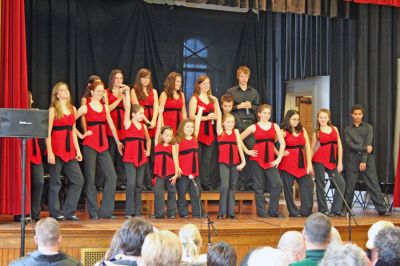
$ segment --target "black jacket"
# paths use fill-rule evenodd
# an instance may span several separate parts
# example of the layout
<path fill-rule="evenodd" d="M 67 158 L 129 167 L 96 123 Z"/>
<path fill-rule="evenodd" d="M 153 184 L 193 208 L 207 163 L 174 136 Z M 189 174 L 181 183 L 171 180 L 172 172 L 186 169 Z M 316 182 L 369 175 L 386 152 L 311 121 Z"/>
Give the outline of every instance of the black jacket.
<path fill-rule="evenodd" d="M 67 266 L 80 266 L 82 265 L 79 261 L 72 257 L 66 254 L 61 252 L 55 255 L 45 255 L 38 251 L 36 251 L 31 253 L 26 256 L 13 261 L 8 265 L 13 266 Z"/>

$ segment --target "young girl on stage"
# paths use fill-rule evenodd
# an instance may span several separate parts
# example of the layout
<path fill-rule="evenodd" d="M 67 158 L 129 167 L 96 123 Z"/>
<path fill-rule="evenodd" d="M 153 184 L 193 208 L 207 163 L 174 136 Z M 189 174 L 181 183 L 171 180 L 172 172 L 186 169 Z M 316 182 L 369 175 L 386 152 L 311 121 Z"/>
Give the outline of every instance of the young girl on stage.
<path fill-rule="evenodd" d="M 49 182 L 49 193 L 48 204 L 50 216 L 58 220 L 80 220 L 75 214 L 84 181 L 78 161 L 82 161 L 82 156 L 78 142 L 75 125 L 76 117 L 76 109 L 71 103 L 70 93 L 67 84 L 60 82 L 53 87 L 51 98 L 51 105 L 49 111 L 49 126 L 48 128 L 49 136 L 46 140 L 50 177 Z M 62 185 L 60 176 L 63 169 L 69 181 L 69 189 L 63 207 L 63 211 L 60 210 L 59 192 Z"/>
<path fill-rule="evenodd" d="M 311 151 L 315 152 L 312 158 L 313 166 L 315 174 L 316 189 L 317 195 L 318 211 L 330 216 L 346 216 L 342 211 L 343 203 L 343 199 L 340 194 L 344 195 L 345 189 L 345 182 L 340 173 L 343 171 L 342 157 L 343 153 L 342 145 L 339 133 L 336 127 L 333 126 L 330 121 L 330 111 L 326 109 L 320 109 L 317 115 L 317 127 L 312 137 L 311 147 Z M 325 172 L 327 172 L 330 179 L 334 181 L 335 187 L 335 192 L 330 214 L 329 212 L 325 196 Z M 319 147 L 317 148 L 317 142 L 319 143 Z"/>
<path fill-rule="evenodd" d="M 305 128 L 301 124 L 299 118 L 299 113 L 295 110 L 289 110 L 286 114 L 283 122 L 281 126 L 286 145 L 285 148 L 285 154 L 279 166 L 283 183 L 285 198 L 290 217 L 307 217 L 312 213 L 314 184 L 311 175 L 313 171 L 311 160 L 311 152 L 309 138 Z M 300 212 L 295 204 L 293 198 L 293 187 L 295 179 L 298 182 L 301 202 Z"/>
<path fill-rule="evenodd" d="M 91 219 L 105 218 L 106 219 L 112 219 L 116 218 L 112 213 L 114 209 L 114 201 L 116 186 L 116 174 L 108 149 L 108 141 L 106 135 L 106 130 L 105 125 L 108 124 L 113 134 L 115 142 L 117 143 L 118 151 L 122 154 L 122 143 L 119 141 L 116 129 L 111 118 L 108 106 L 101 103 L 105 91 L 103 82 L 96 81 L 91 84 L 89 88 L 91 96 L 89 103 L 80 107 L 77 113 L 77 117 L 85 115 L 88 129 L 94 133 L 83 140 L 83 151 L 85 159 L 84 161 L 86 185 L 86 194 L 88 205 L 88 211 Z M 96 161 L 99 160 L 99 166 L 101 167 L 105 177 L 105 181 L 100 210 L 98 209 L 97 200 L 97 192 L 95 186 Z"/>
<path fill-rule="evenodd" d="M 217 112 L 218 117 L 217 122 L 217 130 L 219 150 L 219 166 L 221 181 L 219 208 L 219 213 L 216 219 L 223 219 L 224 215 L 232 219 L 236 219 L 237 218 L 234 212 L 236 183 L 238 176 L 238 170 L 241 171 L 246 163 L 242 147 L 242 141 L 238 129 L 235 129 L 235 119 L 233 115 L 229 113 L 225 113 L 221 119 L 221 112 L 218 107 Z M 218 101 L 216 97 L 214 101 Z"/>
<path fill-rule="evenodd" d="M 125 147 L 123 157 L 127 179 L 126 202 L 126 218 L 133 216 L 141 216 L 141 194 L 146 165 L 148 161 L 148 156 L 150 156 L 151 146 L 151 140 L 146 126 L 142 122 L 145 116 L 144 109 L 141 105 L 135 104 L 131 105 L 129 93 L 128 90 L 125 94 L 124 104 L 125 112 L 124 120 L 125 136 Z"/>
<path fill-rule="evenodd" d="M 179 153 L 179 171 L 180 177 L 177 181 L 178 197 L 178 211 L 180 216 L 184 218 L 188 218 L 188 214 L 186 197 L 186 193 L 189 192 L 192 209 L 192 216 L 196 218 L 202 217 L 202 213 L 200 203 L 200 196 L 201 188 L 199 178 L 199 163 L 198 152 L 199 148 L 197 138 L 199 131 L 202 115 L 204 108 L 199 106 L 195 120 L 189 119 L 184 119 L 179 125 L 177 133 L 177 142 L 176 146 Z"/>
<path fill-rule="evenodd" d="M 160 108 L 160 113 L 155 138 L 157 142 L 154 148 L 154 176 L 155 180 L 154 189 L 154 205 L 155 211 L 154 218 L 159 219 L 164 218 L 164 187 L 167 186 L 168 195 L 167 204 L 167 217 L 171 219 L 176 219 L 176 209 L 177 205 L 176 200 L 176 180 L 178 177 L 178 173 L 179 167 L 177 150 L 174 144 L 174 136 L 172 128 L 168 126 L 161 126 L 163 122 L 162 113 L 163 108 Z"/>
<path fill-rule="evenodd" d="M 179 73 L 171 72 L 167 77 L 164 82 L 164 91 L 161 93 L 159 101 L 160 103 L 160 107 L 164 109 L 163 116 L 163 124 L 172 128 L 174 133 L 176 132 L 179 125 L 182 120 L 187 118 L 187 114 L 185 104 L 185 96 L 182 90 L 182 77 Z"/>
<path fill-rule="evenodd" d="M 193 95 L 189 103 L 189 118 L 194 119 L 199 107 L 203 107 L 204 109 L 199 131 L 197 139 L 199 143 L 199 153 L 200 175 L 200 179 L 203 190 L 214 190 L 213 186 L 216 187 L 219 180 L 216 151 L 216 147 L 213 124 L 214 124 L 217 118 L 215 112 L 218 103 L 213 100 L 211 92 L 210 79 L 205 75 L 201 75 L 196 79 Z"/>
<path fill-rule="evenodd" d="M 256 197 L 257 216 L 265 218 L 269 216 L 273 217 L 281 217 L 282 215 L 278 212 L 279 202 L 279 197 L 282 190 L 282 182 L 277 168 L 283 156 L 285 148 L 285 142 L 280 129 L 279 126 L 269 120 L 271 116 L 272 109 L 271 105 L 263 104 L 258 107 L 258 113 L 259 122 L 248 127 L 241 135 L 242 140 L 249 136 L 251 134 L 253 134 L 256 142 L 252 150 L 247 150 L 247 147 L 243 147 L 245 151 L 250 157 L 249 164 L 253 172 L 253 185 Z M 265 207 L 264 192 L 264 180 L 269 181 L 270 193 L 270 201 L 268 214 Z M 275 160 L 274 145 L 276 138 L 280 143 L 279 154 Z"/>

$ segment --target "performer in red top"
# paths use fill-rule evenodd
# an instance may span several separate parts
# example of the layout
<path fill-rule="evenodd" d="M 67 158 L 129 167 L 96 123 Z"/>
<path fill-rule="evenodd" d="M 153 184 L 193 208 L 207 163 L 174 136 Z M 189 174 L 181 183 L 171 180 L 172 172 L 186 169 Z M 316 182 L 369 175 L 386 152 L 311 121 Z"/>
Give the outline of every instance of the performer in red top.
<path fill-rule="evenodd" d="M 220 197 L 219 204 L 219 213 L 216 219 L 221 219 L 225 216 L 235 220 L 237 218 L 234 212 L 236 183 L 238 176 L 238 170 L 241 171 L 246 164 L 244 154 L 242 148 L 243 143 L 241 139 L 238 129 L 235 129 L 235 118 L 231 113 L 227 113 L 222 116 L 218 106 L 217 111 L 217 130 L 219 149 L 219 167 L 221 179 Z M 218 102 L 217 98 L 213 99 Z"/>
<path fill-rule="evenodd" d="M 78 161 L 82 161 L 82 156 L 77 138 L 77 132 L 75 127 L 76 115 L 76 109 L 71 103 L 70 93 L 67 84 L 60 82 L 53 87 L 51 97 L 51 105 L 49 109 L 49 126 L 48 128 L 49 136 L 46 140 L 50 177 L 49 182 L 49 193 L 48 204 L 50 216 L 58 220 L 79 220 L 75 213 L 83 185 L 83 177 L 79 166 Z M 69 188 L 63 207 L 63 211 L 60 210 L 59 192 L 62 185 L 60 178 L 62 169 L 68 178 Z"/>
<path fill-rule="evenodd" d="M 184 119 L 180 124 L 177 131 L 177 140 L 176 149 L 179 153 L 178 159 L 179 159 L 179 177 L 177 181 L 178 197 L 178 211 L 180 216 L 184 218 L 188 218 L 188 213 L 186 197 L 186 193 L 189 192 L 192 209 L 192 216 L 195 218 L 203 217 L 200 204 L 200 198 L 201 188 L 199 178 L 199 161 L 198 154 L 199 148 L 197 138 L 202 117 L 203 108 L 200 107 L 195 119 L 196 120 L 188 119 Z"/>
<path fill-rule="evenodd" d="M 343 153 L 342 145 L 337 127 L 332 126 L 330 119 L 330 112 L 326 109 L 320 109 L 317 115 L 317 127 L 313 135 L 311 145 L 311 151 L 315 152 L 312 158 L 313 166 L 315 174 L 316 189 L 317 195 L 318 211 L 330 216 L 346 216 L 342 211 L 343 203 L 343 199 L 340 194 L 344 195 L 345 189 L 345 181 L 340 173 L 343 171 L 342 157 Z M 329 212 L 325 196 L 325 172 L 327 172 L 331 183 L 333 180 L 336 187 L 330 214 Z M 319 142 L 319 147 L 317 147 L 317 142 Z"/>
<path fill-rule="evenodd" d="M 113 219 L 117 218 L 112 213 L 114 209 L 114 203 L 116 184 L 116 175 L 108 148 L 109 147 L 106 135 L 106 122 L 110 128 L 120 153 L 122 153 L 122 144 L 119 139 L 109 111 L 108 105 L 102 104 L 101 101 L 105 92 L 103 83 L 95 80 L 89 87 L 91 98 L 90 102 L 80 107 L 77 113 L 77 118 L 85 114 L 88 129 L 92 134 L 84 139 L 83 144 L 84 162 L 85 170 L 86 194 L 90 219 L 100 219 L 98 218 Z M 97 198 L 97 193 L 94 179 L 96 171 L 96 161 L 100 161 L 99 165 L 104 173 L 105 178 L 104 187 L 100 209 L 98 209 Z"/>
<path fill-rule="evenodd" d="M 199 143 L 199 147 L 200 181 L 204 190 L 212 190 L 218 186 L 219 175 L 216 152 L 217 154 L 217 149 L 215 141 L 214 130 L 213 125 L 217 118 L 215 111 L 218 107 L 217 104 L 212 97 L 209 77 L 202 75 L 196 79 L 193 95 L 189 103 L 189 118 L 194 119 L 199 107 L 205 108 L 204 109 L 197 139 Z"/>
<path fill-rule="evenodd" d="M 150 156 L 151 146 L 151 140 L 146 125 L 142 123 L 145 116 L 144 108 L 136 103 L 131 106 L 130 94 L 127 91 L 124 101 L 125 114 L 124 119 L 125 137 L 125 146 L 123 158 L 127 179 L 126 202 L 126 217 L 137 216 L 141 216 L 141 192 L 143 188 L 143 183 L 146 165 L 148 164 L 148 157 Z"/>
<path fill-rule="evenodd" d="M 171 72 L 167 77 L 164 82 L 164 91 L 161 93 L 159 101 L 160 103 L 160 107 L 164 109 L 163 116 L 163 126 L 170 126 L 175 134 L 179 125 L 182 120 L 187 118 L 187 114 L 185 104 L 185 96 L 182 90 L 182 77 L 179 73 Z"/>
<path fill-rule="evenodd" d="M 281 126 L 282 132 L 286 143 L 285 150 L 285 154 L 279 166 L 282 178 L 285 198 L 290 217 L 307 217 L 312 213 L 314 184 L 311 175 L 313 171 L 311 160 L 311 154 L 309 138 L 306 129 L 301 124 L 299 118 L 299 113 L 295 110 L 289 110 L 286 114 L 283 122 Z M 293 187 L 295 179 L 297 181 L 299 188 L 301 203 L 300 212 L 299 210 L 294 202 L 293 195 Z"/>
<path fill-rule="evenodd" d="M 143 121 L 146 125 L 148 129 L 149 135 L 152 139 L 152 143 L 155 144 L 154 140 L 155 132 L 157 121 L 159 104 L 158 103 L 158 93 L 153 87 L 151 80 L 151 72 L 147 69 L 143 68 L 138 71 L 136 76 L 133 88 L 130 95 L 132 104 L 138 104 L 144 107 L 144 115 Z M 149 190 L 153 188 L 151 184 L 153 176 L 153 158 L 149 157 L 150 161 L 146 166 L 144 184 Z M 153 151 L 154 144 L 152 149 Z"/>
<path fill-rule="evenodd" d="M 269 216 L 273 217 L 280 217 L 283 215 L 278 212 L 279 198 L 282 188 L 282 182 L 277 168 L 283 156 L 285 147 L 285 142 L 281 132 L 279 126 L 274 123 L 269 121 L 272 110 L 272 106 L 266 104 L 262 104 L 258 108 L 257 114 L 259 118 L 259 122 L 246 128 L 241 135 L 242 140 L 248 137 L 250 134 L 254 134 L 256 144 L 254 145 L 253 150 L 249 150 L 243 145 L 244 151 L 250 156 L 249 163 L 253 172 L 253 185 L 256 197 L 257 216 L 265 218 Z M 270 184 L 270 201 L 268 213 L 266 212 L 264 194 L 264 180 Z M 277 158 L 275 160 L 274 145 L 276 138 L 279 142 L 280 146 Z"/>
<path fill-rule="evenodd" d="M 178 169 L 179 167 L 177 150 L 174 144 L 174 137 L 172 128 L 168 126 L 162 126 L 163 120 L 162 112 L 164 108 L 160 108 L 160 115 L 158 120 L 155 138 L 158 142 L 155 146 L 154 151 L 154 176 L 155 180 L 154 187 L 154 195 L 155 199 L 154 204 L 155 211 L 154 218 L 159 219 L 164 218 L 164 187 L 167 186 L 168 195 L 167 204 L 167 217 L 171 219 L 176 219 L 176 210 L 177 206 L 176 199 L 176 180 L 178 177 Z"/>

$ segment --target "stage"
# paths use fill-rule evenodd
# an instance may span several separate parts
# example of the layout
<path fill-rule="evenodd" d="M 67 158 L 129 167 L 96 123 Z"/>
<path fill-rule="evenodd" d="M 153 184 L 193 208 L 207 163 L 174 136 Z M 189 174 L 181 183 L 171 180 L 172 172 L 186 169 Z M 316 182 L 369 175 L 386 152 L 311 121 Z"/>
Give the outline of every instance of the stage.
<path fill-rule="evenodd" d="M 217 231 L 217 236 L 211 231 L 211 239 L 212 243 L 223 240 L 231 244 L 237 249 L 238 261 L 251 249 L 268 245 L 275 247 L 280 237 L 285 231 L 292 230 L 301 231 L 306 218 L 293 218 L 289 217 L 264 219 L 251 214 L 251 205 L 247 205 L 236 220 L 228 219 L 216 220 L 218 205 L 211 204 L 210 209 L 210 216 L 213 221 Z M 86 212 L 78 212 L 78 216 L 83 220 L 76 222 L 69 221 L 61 222 L 62 234 L 62 250 L 77 258 L 81 259 L 81 250 L 89 248 L 97 248 L 101 251 L 109 246 L 112 236 L 125 219 L 123 211 L 117 211 L 118 220 L 90 220 Z M 12 216 L 0 216 L 0 265 L 7 265 L 10 260 L 19 257 L 20 235 L 20 224 L 12 221 Z M 400 225 L 400 212 L 393 212 L 393 216 L 385 217 L 380 217 L 371 209 L 363 210 L 359 208 L 354 208 L 358 225 L 357 227 L 352 220 L 352 240 L 363 248 L 367 240 L 367 232 L 369 227 L 378 220 L 385 219 Z M 200 228 L 203 239 L 203 252 L 207 251 L 207 219 L 188 219 L 178 218 L 174 220 L 166 219 L 153 219 L 147 218 L 149 214 L 145 214 L 144 218 L 158 228 L 171 230 L 176 233 L 183 224 L 194 223 Z M 344 218 L 332 218 L 332 223 L 339 231 L 344 241 L 348 241 L 348 219 Z M 28 224 L 26 228 L 26 246 L 28 252 L 35 249 L 33 238 L 33 225 Z M 279 208 L 287 217 L 287 211 L 282 200 Z M 48 212 L 42 212 L 42 216 L 47 216 Z"/>

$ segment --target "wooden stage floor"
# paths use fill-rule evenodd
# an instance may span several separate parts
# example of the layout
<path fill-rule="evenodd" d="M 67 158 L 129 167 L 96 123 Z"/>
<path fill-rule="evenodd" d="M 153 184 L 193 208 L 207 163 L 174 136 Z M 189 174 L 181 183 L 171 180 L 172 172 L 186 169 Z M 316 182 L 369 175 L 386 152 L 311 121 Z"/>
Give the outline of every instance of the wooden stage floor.
<path fill-rule="evenodd" d="M 263 246 L 276 246 L 281 235 L 285 232 L 291 230 L 301 231 L 306 218 L 293 218 L 289 217 L 279 218 L 260 218 L 251 214 L 250 206 L 244 214 L 239 214 L 237 220 L 228 219 L 216 220 L 216 205 L 209 215 L 213 221 L 217 231 L 217 235 L 211 232 L 211 242 L 225 241 L 233 245 L 237 251 L 239 260 L 251 249 Z M 62 250 L 80 259 L 82 248 L 107 248 L 114 233 L 125 220 L 123 211 L 117 211 L 118 220 L 106 220 L 102 219 L 95 221 L 89 219 L 87 214 L 81 211 L 77 215 L 83 219 L 77 222 L 67 221 L 61 223 L 63 241 Z M 20 224 L 12 221 L 12 216 L 0 216 L 0 265 L 7 265 L 9 261 L 19 256 L 20 236 Z M 363 248 L 367 240 L 367 232 L 372 223 L 382 219 L 389 220 L 400 226 L 400 212 L 393 212 L 393 216 L 385 217 L 379 217 L 374 211 L 369 209 L 364 211 L 359 208 L 354 208 L 358 225 L 352 227 L 352 240 Z M 170 230 L 176 233 L 183 224 L 190 223 L 196 224 L 200 229 L 203 239 L 203 253 L 207 248 L 207 219 L 188 219 L 178 218 L 174 220 L 166 219 L 149 219 L 147 214 L 144 218 L 158 228 Z M 344 218 L 333 218 L 332 223 L 339 231 L 344 241 L 348 241 L 348 219 Z M 26 243 L 27 251 L 34 250 L 35 246 L 33 240 L 33 225 L 28 224 L 26 228 Z M 47 216 L 48 212 L 42 212 L 42 216 Z M 282 203 L 279 208 L 286 209 Z"/>

